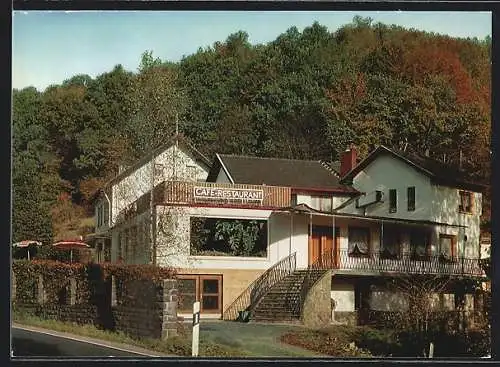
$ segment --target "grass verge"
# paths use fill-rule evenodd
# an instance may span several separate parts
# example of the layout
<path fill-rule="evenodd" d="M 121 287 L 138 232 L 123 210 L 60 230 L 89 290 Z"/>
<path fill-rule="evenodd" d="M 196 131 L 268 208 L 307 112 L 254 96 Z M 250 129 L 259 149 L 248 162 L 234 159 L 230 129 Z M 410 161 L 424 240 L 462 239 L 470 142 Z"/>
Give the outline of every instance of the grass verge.
<path fill-rule="evenodd" d="M 18 324 L 43 328 L 106 341 L 126 344 L 174 356 L 191 356 L 191 339 L 189 334 L 182 324 L 179 326 L 179 335 L 165 340 L 149 338 L 133 338 L 122 332 L 114 332 L 99 329 L 92 325 L 86 324 L 83 325 L 70 322 L 66 322 L 50 319 L 44 319 L 28 313 L 13 310 L 12 319 Z M 199 355 L 202 357 L 243 357 L 248 356 L 246 352 L 240 349 L 218 344 L 211 341 L 200 340 L 200 346 Z"/>
<path fill-rule="evenodd" d="M 358 327 L 342 325 L 334 325 L 322 329 L 312 330 L 300 330 L 286 333 L 281 337 L 282 342 L 297 346 L 324 354 L 342 358 L 369 358 L 375 356 L 386 356 L 389 354 L 385 347 L 391 344 L 390 340 L 392 335 L 390 332 L 376 330 L 366 327 Z"/>

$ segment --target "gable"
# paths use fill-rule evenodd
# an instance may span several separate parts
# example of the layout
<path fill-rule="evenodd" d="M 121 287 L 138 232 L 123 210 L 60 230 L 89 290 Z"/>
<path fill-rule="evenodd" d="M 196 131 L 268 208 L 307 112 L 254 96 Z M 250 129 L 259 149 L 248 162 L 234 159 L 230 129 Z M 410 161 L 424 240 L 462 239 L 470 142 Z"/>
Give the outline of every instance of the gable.
<path fill-rule="evenodd" d="M 132 165 L 109 181 L 105 186 L 112 185 L 131 175 L 142 167 L 150 163 L 152 159 L 164 154 L 173 147 L 175 143 L 177 143 L 177 147 L 180 151 L 193 159 L 204 170 L 208 172 L 210 169 L 210 161 L 202 154 L 181 136 L 179 136 L 176 142 L 176 137 L 171 139 L 161 146 L 146 154 Z"/>
<path fill-rule="evenodd" d="M 389 149 L 383 146 L 380 146 L 342 178 L 340 182 L 346 184 L 352 182 L 355 177 L 362 171 L 382 157 L 391 157 L 393 160 L 401 162 L 416 171 L 430 178 L 433 183 L 454 188 L 459 188 L 477 192 L 482 192 L 486 185 L 475 182 L 468 174 L 442 162 L 427 157 L 423 157 L 413 154 Z"/>

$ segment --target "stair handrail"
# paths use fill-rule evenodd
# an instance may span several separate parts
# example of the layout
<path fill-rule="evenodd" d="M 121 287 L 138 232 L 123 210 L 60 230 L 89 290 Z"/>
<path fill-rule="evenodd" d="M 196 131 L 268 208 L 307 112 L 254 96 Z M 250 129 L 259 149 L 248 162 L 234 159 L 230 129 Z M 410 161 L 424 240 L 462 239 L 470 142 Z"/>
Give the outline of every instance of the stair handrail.
<path fill-rule="evenodd" d="M 224 320 L 236 320 L 238 316 L 239 311 L 251 311 L 267 292 L 277 283 L 282 280 L 287 276 L 293 273 L 296 269 L 296 251 L 288 256 L 282 259 L 269 268 L 249 285 L 231 304 L 223 313 L 222 318 Z"/>

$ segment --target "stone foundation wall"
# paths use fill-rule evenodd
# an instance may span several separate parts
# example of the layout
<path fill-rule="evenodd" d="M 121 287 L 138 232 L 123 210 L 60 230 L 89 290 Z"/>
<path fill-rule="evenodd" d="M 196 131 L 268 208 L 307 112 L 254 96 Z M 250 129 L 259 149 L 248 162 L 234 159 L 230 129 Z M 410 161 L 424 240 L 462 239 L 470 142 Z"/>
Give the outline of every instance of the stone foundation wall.
<path fill-rule="evenodd" d="M 336 322 L 352 326 L 354 326 L 358 325 L 358 316 L 356 311 L 351 311 L 353 312 L 347 311 L 335 311 L 334 315 L 335 319 Z"/>
<path fill-rule="evenodd" d="M 302 323 L 307 327 L 316 328 L 325 327 L 331 323 L 331 299 L 330 295 L 331 287 L 331 280 L 332 278 L 331 271 L 327 271 L 315 284 L 314 283 L 306 296 L 302 311 L 301 318 Z"/>

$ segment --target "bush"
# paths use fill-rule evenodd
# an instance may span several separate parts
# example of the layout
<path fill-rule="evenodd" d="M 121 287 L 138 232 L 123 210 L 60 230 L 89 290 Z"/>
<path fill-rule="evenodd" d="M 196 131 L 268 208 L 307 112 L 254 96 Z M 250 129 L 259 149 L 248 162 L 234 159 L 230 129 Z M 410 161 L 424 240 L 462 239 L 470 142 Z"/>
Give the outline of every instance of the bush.
<path fill-rule="evenodd" d="M 401 349 L 401 345 L 395 332 L 390 330 L 380 330 L 367 327 L 362 327 L 357 334 L 356 343 L 359 347 L 368 350 L 372 354 L 378 356 L 391 356 Z"/>
<path fill-rule="evenodd" d="M 372 357 L 372 353 L 356 344 L 356 334 L 360 331 L 356 328 L 345 326 L 336 326 L 317 330 L 302 330 L 295 332 L 290 332 L 285 334 L 280 338 L 283 342 L 328 355 L 339 357 Z"/>
<path fill-rule="evenodd" d="M 436 357 L 482 357 L 489 354 L 491 350 L 491 346 L 490 329 L 482 329 L 480 330 L 473 330 L 462 332 L 458 332 L 454 334 L 444 334 L 439 336 L 436 341 L 435 354 Z"/>

